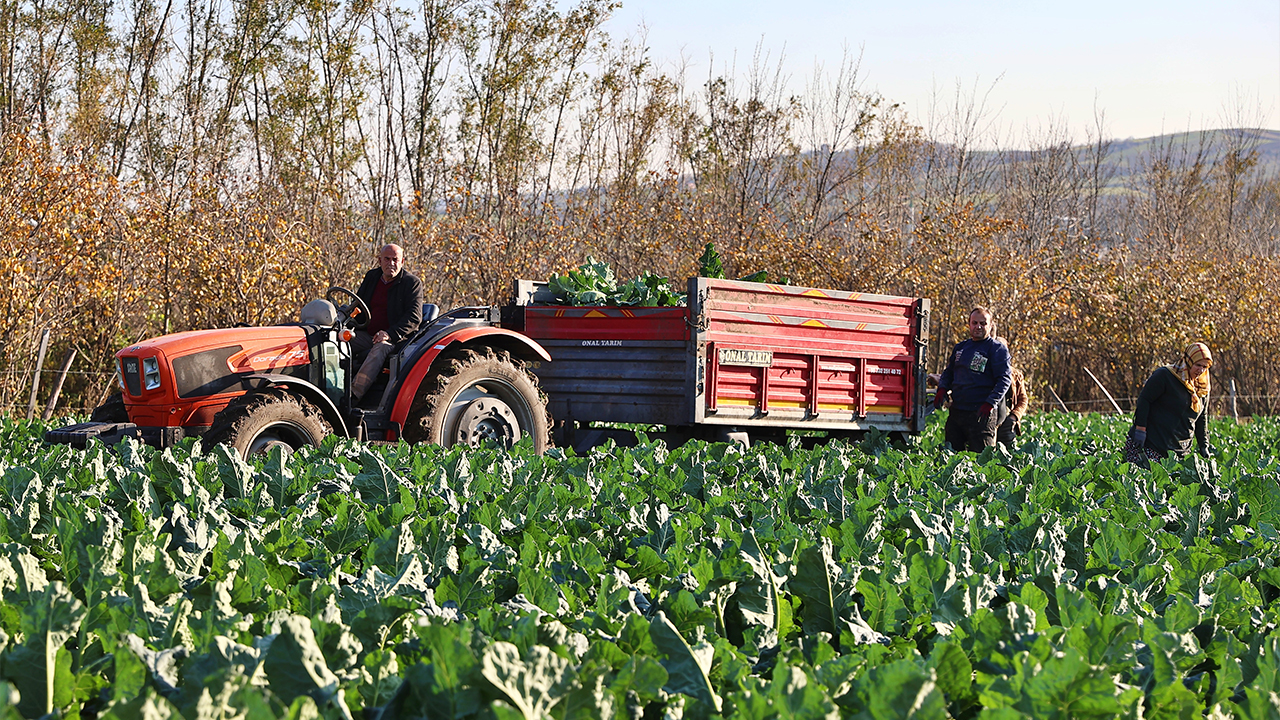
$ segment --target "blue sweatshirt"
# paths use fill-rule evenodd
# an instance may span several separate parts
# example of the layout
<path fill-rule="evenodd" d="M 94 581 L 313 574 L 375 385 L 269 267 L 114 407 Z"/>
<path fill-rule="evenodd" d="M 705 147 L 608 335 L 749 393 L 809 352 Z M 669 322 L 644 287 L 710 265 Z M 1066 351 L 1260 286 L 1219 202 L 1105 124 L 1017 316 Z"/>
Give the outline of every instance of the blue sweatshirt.
<path fill-rule="evenodd" d="M 981 341 L 967 340 L 955 345 L 947 366 L 938 383 L 940 393 L 950 389 L 953 409 L 963 411 L 977 411 L 984 402 L 996 407 L 1011 385 L 1012 371 L 1007 347 L 993 338 L 988 338 Z"/>

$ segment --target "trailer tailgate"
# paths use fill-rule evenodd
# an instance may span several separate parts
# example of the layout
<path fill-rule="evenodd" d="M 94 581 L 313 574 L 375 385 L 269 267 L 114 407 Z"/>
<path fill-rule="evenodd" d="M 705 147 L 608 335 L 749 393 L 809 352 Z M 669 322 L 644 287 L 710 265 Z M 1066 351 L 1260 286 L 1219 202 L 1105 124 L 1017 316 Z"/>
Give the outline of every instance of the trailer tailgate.
<path fill-rule="evenodd" d="M 928 300 L 914 298 L 703 278 L 690 280 L 691 313 L 696 320 L 698 377 L 694 421 L 707 424 L 774 425 L 820 429 L 879 429 L 917 431 L 922 428 L 923 369 L 922 351 L 927 331 Z"/>

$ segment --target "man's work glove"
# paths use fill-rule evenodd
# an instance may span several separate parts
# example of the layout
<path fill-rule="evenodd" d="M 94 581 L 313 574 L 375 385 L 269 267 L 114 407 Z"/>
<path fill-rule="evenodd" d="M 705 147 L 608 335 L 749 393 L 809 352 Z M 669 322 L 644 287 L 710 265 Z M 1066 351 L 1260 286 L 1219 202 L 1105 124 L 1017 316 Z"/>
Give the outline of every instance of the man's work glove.
<path fill-rule="evenodd" d="M 947 395 L 947 390 L 943 388 L 938 388 L 935 393 L 933 404 L 935 409 L 941 410 L 944 403 L 945 403 Z"/>
<path fill-rule="evenodd" d="M 1129 436 L 1138 446 L 1144 446 L 1147 435 L 1146 430 L 1139 430 L 1135 428 L 1131 428 Z"/>
<path fill-rule="evenodd" d="M 981 421 L 985 422 L 989 419 L 991 414 L 994 409 L 993 405 L 989 403 L 984 403 L 979 407 L 978 416 Z"/>

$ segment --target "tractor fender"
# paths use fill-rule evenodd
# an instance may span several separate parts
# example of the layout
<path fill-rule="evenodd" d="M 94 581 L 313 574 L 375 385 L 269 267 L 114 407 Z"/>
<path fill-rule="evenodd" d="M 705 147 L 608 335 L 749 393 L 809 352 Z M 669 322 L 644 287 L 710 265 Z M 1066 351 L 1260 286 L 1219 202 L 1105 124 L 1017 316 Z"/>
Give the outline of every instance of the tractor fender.
<path fill-rule="evenodd" d="M 350 437 L 347 427 L 337 407 L 321 388 L 307 381 L 293 376 L 269 373 L 259 373 L 244 377 L 242 385 L 247 390 L 261 389 L 267 387 L 283 387 L 308 401 L 319 410 L 336 434 L 342 437 Z"/>
<path fill-rule="evenodd" d="M 529 361 L 551 361 L 551 356 L 542 346 L 526 336 L 508 329 L 493 327 L 471 327 L 458 330 L 437 340 L 415 363 L 400 388 L 389 419 L 402 427 L 409 414 L 414 399 L 417 395 L 421 384 L 428 374 L 440 354 L 447 349 L 470 346 L 491 347 L 507 351 L 516 358 Z"/>

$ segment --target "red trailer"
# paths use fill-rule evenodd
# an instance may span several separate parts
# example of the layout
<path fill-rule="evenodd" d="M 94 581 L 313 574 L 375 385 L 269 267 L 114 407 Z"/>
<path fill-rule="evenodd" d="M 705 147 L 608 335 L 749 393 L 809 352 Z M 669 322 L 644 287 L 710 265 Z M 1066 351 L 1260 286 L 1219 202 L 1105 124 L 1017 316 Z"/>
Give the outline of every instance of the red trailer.
<path fill-rule="evenodd" d="M 788 430 L 823 430 L 829 435 L 853 437 L 873 428 L 902 435 L 922 432 L 925 419 L 924 349 L 927 343 L 929 300 L 925 299 L 694 277 L 688 281 L 688 307 L 650 308 L 557 305 L 543 282 L 517 281 L 514 304 L 503 310 L 503 324 L 526 335 L 547 349 L 553 361 L 533 364 L 555 423 L 558 443 L 583 447 L 620 434 L 614 424 L 663 425 L 674 436 L 720 438 L 743 432 L 753 439 L 782 439 Z"/>

